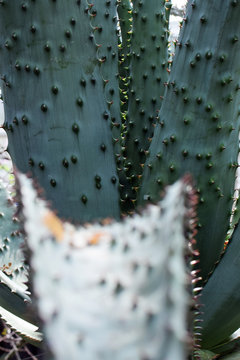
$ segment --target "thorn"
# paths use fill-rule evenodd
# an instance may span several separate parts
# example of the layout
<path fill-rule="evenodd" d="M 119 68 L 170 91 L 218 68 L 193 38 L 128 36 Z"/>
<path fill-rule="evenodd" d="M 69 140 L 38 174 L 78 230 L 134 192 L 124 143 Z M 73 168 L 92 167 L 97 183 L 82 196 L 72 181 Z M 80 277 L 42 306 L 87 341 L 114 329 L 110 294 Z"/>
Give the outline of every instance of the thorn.
<path fill-rule="evenodd" d="M 199 263 L 201 261 L 199 260 L 192 260 L 190 263 L 191 266 L 193 266 Z"/>
<path fill-rule="evenodd" d="M 197 277 L 199 278 L 195 278 L 192 280 L 192 284 L 194 284 L 202 280 L 202 277 Z"/>
<path fill-rule="evenodd" d="M 197 311 L 196 310 L 195 315 L 203 315 L 204 313 L 205 312 Z M 204 321 L 200 319 L 199 319 L 196 321 Z"/>
<path fill-rule="evenodd" d="M 197 287 L 193 289 L 193 291 L 194 293 L 202 291 L 203 288 L 201 287 Z"/>
<path fill-rule="evenodd" d="M 192 276 L 196 276 L 200 271 L 200 269 L 196 270 L 192 270 L 191 273 Z"/>
<path fill-rule="evenodd" d="M 194 323 L 199 322 L 203 322 L 203 319 L 194 319 Z M 199 313 L 202 314 L 204 313 Z M 195 314 L 197 314 L 196 312 Z"/>
<path fill-rule="evenodd" d="M 198 336 L 202 337 L 202 333 L 194 333 L 194 337 L 198 337 Z"/>

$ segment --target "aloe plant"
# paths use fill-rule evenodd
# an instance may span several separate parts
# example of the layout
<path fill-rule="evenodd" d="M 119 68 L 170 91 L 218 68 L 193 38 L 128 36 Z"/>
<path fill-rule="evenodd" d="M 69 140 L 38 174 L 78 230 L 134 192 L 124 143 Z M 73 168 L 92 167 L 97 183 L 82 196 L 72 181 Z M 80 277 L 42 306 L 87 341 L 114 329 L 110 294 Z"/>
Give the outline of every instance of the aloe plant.
<path fill-rule="evenodd" d="M 235 358 L 239 340 L 232 340 L 231 335 L 240 326 L 239 303 L 238 248 L 239 230 L 239 203 L 233 199 L 239 145 L 240 61 L 239 24 L 240 0 L 189 0 L 172 64 L 168 52 L 170 0 L 135 0 L 51 1 L 47 2 L 2 0 L 0 4 L 0 69 L 5 112 L 4 127 L 8 135 L 8 149 L 18 170 L 31 176 L 43 190 L 50 209 L 36 195 L 26 179 L 19 174 L 21 198 L 19 212 L 25 214 L 26 243 L 31 251 L 31 266 L 36 295 L 32 300 L 38 309 L 49 350 L 57 360 L 68 356 L 62 347 L 73 350 L 72 357 L 94 359 L 101 354 L 107 358 L 117 356 L 122 359 L 128 357 L 147 359 L 184 359 L 188 351 L 182 338 L 177 336 L 175 329 L 188 327 L 179 312 L 186 313 L 187 292 L 177 274 L 177 268 L 182 273 L 183 244 L 189 240 L 189 234 L 182 222 L 188 220 L 184 203 L 190 186 L 178 181 L 169 192 L 162 204 L 162 219 L 154 217 L 159 208 L 152 206 L 139 215 L 133 214 L 149 202 L 158 202 L 166 186 L 175 182 L 187 172 L 192 174 L 198 196 L 197 225 L 193 220 L 191 247 L 193 251 L 192 256 L 184 256 L 188 268 L 194 265 L 192 271 L 193 281 L 189 331 L 193 333 L 191 352 L 194 359 Z M 126 310 L 124 300 L 136 294 L 152 304 L 152 297 L 166 299 L 164 310 L 171 320 L 175 313 L 175 323 L 167 334 L 163 330 L 163 339 L 159 334 L 166 325 L 164 314 L 159 315 L 153 326 L 147 326 L 136 314 Z M 135 282 L 132 273 L 127 275 L 128 264 L 136 257 L 147 260 L 157 257 L 159 279 L 153 281 L 146 276 Z M 115 298 L 106 285 L 97 286 L 95 276 L 107 265 L 114 281 L 118 276 L 129 277 L 129 288 Z M 6 253 L 1 275 L 5 282 L 3 289 L 16 289 L 17 278 L 5 279 L 8 264 L 20 261 L 15 253 Z M 14 297 L 7 293 L 8 310 L 19 317 L 18 306 Z M 111 333 L 117 334 L 118 340 L 108 352 L 104 346 Z M 107 299 L 108 308 L 104 309 L 92 300 L 92 308 L 88 302 L 95 297 Z M 86 326 L 94 311 L 99 315 L 99 327 Z M 62 308 L 54 312 L 54 299 L 59 290 Z M 93 338 L 86 346 L 78 335 L 83 332 Z M 89 233 L 98 244 L 87 246 L 84 242 Z M 149 350 L 149 355 L 136 353 L 140 343 Z M 55 330 L 69 329 L 61 334 L 62 342 L 56 342 Z M 172 284 L 183 294 L 172 298 Z M 14 245 L 15 252 L 24 240 L 18 237 Z M 83 298 L 76 289 L 80 285 L 88 298 Z M 77 316 L 73 318 L 69 311 L 70 306 L 75 308 Z M 75 228 L 71 223 L 93 222 Z M 128 340 L 123 336 L 126 329 L 133 334 Z M 174 257 L 174 264 L 169 274 L 165 272 Z M 149 231 L 145 240 L 140 241 L 141 232 Z M 117 242 L 115 249 L 108 246 L 111 239 Z M 83 242 L 81 250 L 75 249 L 77 241 Z M 87 260 L 91 259 L 89 270 L 84 273 Z M 20 305 L 25 313 L 25 303 L 18 298 Z M 126 317 L 123 323 L 119 323 L 122 312 Z M 112 311 L 113 306 L 119 307 L 119 314 Z M 160 247 L 165 261 L 160 261 Z M 160 282 L 162 271 L 167 276 Z M 121 220 L 132 213 L 133 218 Z M 90 289 L 88 281 L 93 281 L 94 285 Z M 79 315 L 86 310 L 86 318 Z M 177 227 L 180 235 L 173 233 Z M 66 345 L 73 340 L 73 347 Z M 76 338 L 80 344 L 76 350 Z M 162 240 L 162 231 L 167 241 Z M 41 266 L 44 257 L 46 266 Z M 51 263 L 54 256 L 56 264 Z"/>

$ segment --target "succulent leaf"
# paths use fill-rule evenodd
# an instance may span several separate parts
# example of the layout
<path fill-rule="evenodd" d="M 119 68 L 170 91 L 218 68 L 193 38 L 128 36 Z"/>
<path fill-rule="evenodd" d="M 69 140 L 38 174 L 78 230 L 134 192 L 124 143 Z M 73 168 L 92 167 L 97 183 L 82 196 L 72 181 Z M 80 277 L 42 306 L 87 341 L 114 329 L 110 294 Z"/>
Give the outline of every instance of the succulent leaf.
<path fill-rule="evenodd" d="M 126 121 L 126 115 L 128 107 L 129 79 L 130 74 L 129 69 L 131 53 L 132 23 L 132 6 L 130 0 L 122 0 L 118 5 L 117 12 L 118 10 L 119 24 L 120 29 L 119 46 L 119 81 L 121 104 L 121 108 L 123 119 L 123 123 L 127 122 Z"/>
<path fill-rule="evenodd" d="M 45 190 L 46 198 L 52 202 L 52 207 L 58 210 L 60 216 L 76 222 L 111 216 L 118 218 L 120 214 L 119 205 L 118 182 L 112 138 L 111 123 L 105 93 L 101 67 L 98 58 L 98 50 L 95 43 L 89 8 L 84 1 L 69 1 L 62 0 L 55 2 L 25 2 L 21 4 L 17 1 L 9 1 L 0 6 L 0 25 L 1 62 L 0 67 L 5 113 L 5 122 L 4 127 L 8 134 L 9 152 L 17 168 L 26 173 L 31 172 Z"/>
<path fill-rule="evenodd" d="M 190 172 L 196 180 L 200 200 L 198 210 L 199 221 L 198 226 L 197 246 L 200 252 L 200 261 L 201 275 L 205 279 L 219 258 L 224 245 L 225 238 L 229 225 L 237 164 L 239 127 L 239 105 L 240 97 L 239 86 L 240 60 L 240 43 L 236 34 L 240 32 L 239 11 L 240 2 L 224 1 L 220 2 L 216 0 L 210 2 L 197 0 L 188 2 L 186 16 L 180 35 L 167 88 L 159 115 L 159 119 L 149 151 L 150 155 L 144 167 L 143 181 L 140 192 L 139 201 L 143 203 L 150 198 L 154 200 L 158 199 L 160 191 L 165 185 L 173 182 L 186 172 Z"/>
<path fill-rule="evenodd" d="M 100 357 L 106 359 L 136 359 L 143 358 L 184 360 L 186 355 L 185 343 L 186 337 L 186 313 L 188 298 L 186 287 L 186 268 L 183 255 L 185 250 L 186 240 L 184 233 L 187 211 L 186 198 L 192 190 L 191 185 L 181 180 L 169 188 L 161 204 L 149 206 L 141 215 L 137 215 L 122 222 L 115 222 L 103 225 L 98 224 L 75 228 L 71 224 L 63 223 L 52 213 L 48 210 L 44 202 L 38 198 L 29 181 L 24 175 L 19 175 L 23 204 L 23 209 L 26 220 L 25 229 L 28 235 L 28 244 L 32 252 L 31 266 L 34 271 L 34 287 L 36 291 L 39 314 L 42 320 L 49 348 L 55 359 L 95 359 Z M 43 258 L 45 266 L 41 263 Z"/>
<path fill-rule="evenodd" d="M 28 321 L 32 321 L 33 316 L 29 308 L 31 301 L 26 283 L 28 279 L 28 268 L 25 264 L 25 258 L 23 253 L 24 243 L 24 239 L 19 230 L 19 224 L 17 220 L 14 216 L 16 209 L 9 197 L 9 195 L 2 185 L 0 188 L 0 270 L 0 317 L 9 325 L 18 332 L 21 336 L 30 341 L 40 341 L 40 334 L 36 332 L 37 327 Z"/>
<path fill-rule="evenodd" d="M 168 42 L 168 23 L 166 16 L 165 0 L 145 0 L 141 1 L 133 1 L 133 5 L 132 14 L 133 14 L 132 31 L 129 71 L 129 84 L 128 109 L 126 125 L 126 129 L 124 137 L 125 157 L 125 170 L 127 175 L 132 181 L 133 196 L 135 199 L 139 184 L 139 177 L 142 173 L 142 169 L 154 130 L 154 125 L 161 106 L 161 99 L 165 90 L 165 84 L 168 78 L 168 50 L 167 46 Z"/>
<path fill-rule="evenodd" d="M 30 302 L 29 294 L 26 283 L 28 279 L 28 269 L 25 264 L 25 260 L 23 252 L 24 240 L 22 235 L 19 230 L 19 225 L 17 219 L 13 216 L 16 209 L 9 198 L 9 196 L 3 186 L 0 186 L 0 295 L 0 306 L 4 306 L 6 310 L 11 311 L 18 315 L 22 313 L 26 312 L 26 305 L 24 304 L 24 300 Z"/>
<path fill-rule="evenodd" d="M 0 306 L 0 315 L 3 320 L 22 337 L 29 342 L 35 344 L 35 345 L 39 344 L 42 340 L 42 334 L 36 330 L 39 328 L 33 324 L 22 319 L 22 318 L 15 315 L 11 312 L 8 311 L 4 308 Z"/>
<path fill-rule="evenodd" d="M 97 49 L 97 54 L 103 81 L 107 108 L 105 116 L 108 116 L 112 129 L 114 149 L 117 159 L 120 157 L 121 147 L 120 141 L 121 135 L 121 123 L 120 100 L 118 66 L 119 61 L 118 48 L 118 28 L 117 5 L 117 1 L 108 1 L 104 2 L 96 0 L 91 0 L 91 4 L 89 4 L 89 15 L 91 19 L 91 24 Z"/>
<path fill-rule="evenodd" d="M 239 312 L 240 302 L 240 280 L 239 276 L 240 250 L 240 224 L 235 229 L 229 244 L 221 260 L 216 267 L 213 273 L 204 287 L 200 297 L 200 301 L 203 305 L 201 310 L 203 314 L 199 317 L 202 319 L 202 338 L 201 343 L 202 347 L 209 349 L 213 348 L 227 338 L 240 327 L 240 316 Z"/>
<path fill-rule="evenodd" d="M 240 350 L 240 337 L 234 338 L 231 337 L 224 341 L 219 345 L 215 347 L 212 348 L 212 351 L 217 354 L 221 354 L 221 356 L 226 355 L 230 355 L 228 354 L 234 353 Z"/>
<path fill-rule="evenodd" d="M 214 353 L 207 350 L 197 350 L 194 355 L 195 356 L 194 359 L 201 360 L 213 360 L 215 356 L 215 354 Z"/>
<path fill-rule="evenodd" d="M 235 352 L 232 354 L 221 357 L 222 360 L 239 360 L 240 356 L 240 352 L 238 351 L 239 352 Z"/>

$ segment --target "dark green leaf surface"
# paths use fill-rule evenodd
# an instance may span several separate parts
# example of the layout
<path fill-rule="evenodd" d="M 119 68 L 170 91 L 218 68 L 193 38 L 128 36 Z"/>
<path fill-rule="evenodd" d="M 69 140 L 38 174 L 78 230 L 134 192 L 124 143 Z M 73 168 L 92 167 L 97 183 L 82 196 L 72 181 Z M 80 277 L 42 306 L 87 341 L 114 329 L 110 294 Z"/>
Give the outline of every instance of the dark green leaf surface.
<path fill-rule="evenodd" d="M 229 336 L 240 327 L 240 275 L 239 271 L 240 265 L 240 224 L 235 229 L 231 240 L 226 252 L 205 286 L 200 297 L 200 301 L 203 305 L 201 310 L 203 313 L 202 317 L 203 321 L 202 326 L 202 341 L 201 343 L 204 348 L 212 348 Z"/>
<path fill-rule="evenodd" d="M 225 0 L 203 1 L 197 0 L 188 2 L 186 17 L 181 32 L 167 88 L 159 115 L 159 119 L 150 148 L 150 155 L 145 165 L 142 184 L 139 199 L 141 204 L 149 199 L 156 200 L 165 185 L 173 182 L 185 173 L 190 172 L 194 177 L 199 194 L 197 246 L 200 252 L 200 266 L 202 278 L 206 278 L 218 259 L 223 248 L 232 208 L 232 201 L 237 163 L 239 127 L 240 120 L 239 111 L 240 93 L 239 89 L 240 67 L 240 43 L 238 39 L 240 31 L 240 24 L 239 20 L 240 8 L 239 2 Z"/>
<path fill-rule="evenodd" d="M 51 201 L 53 209 L 57 209 L 60 216 L 76 222 L 111 216 L 119 218 L 118 182 L 112 138 L 111 121 L 105 94 L 103 78 L 94 36 L 94 30 L 91 24 L 90 5 L 83 1 L 30 1 L 22 3 L 15 0 L 0 5 L 0 44 L 1 48 L 0 67 L 5 113 L 5 128 L 8 134 L 10 155 L 18 169 L 26 173 L 31 172 L 45 191 L 46 198 Z"/>

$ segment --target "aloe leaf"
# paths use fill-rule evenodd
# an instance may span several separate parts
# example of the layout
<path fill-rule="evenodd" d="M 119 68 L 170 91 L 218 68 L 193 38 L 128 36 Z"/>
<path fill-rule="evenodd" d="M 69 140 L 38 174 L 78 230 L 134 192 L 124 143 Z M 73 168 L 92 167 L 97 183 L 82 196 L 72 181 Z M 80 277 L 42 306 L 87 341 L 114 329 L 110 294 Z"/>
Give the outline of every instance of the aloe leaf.
<path fill-rule="evenodd" d="M 40 341 L 40 334 L 36 332 L 37 328 L 36 326 L 30 323 L 34 317 L 30 309 L 31 298 L 26 283 L 28 279 L 28 268 L 25 264 L 25 259 L 23 251 L 25 242 L 22 234 L 19 230 L 19 224 L 14 214 L 16 211 L 16 207 L 10 199 L 9 195 L 2 185 L 0 188 L 0 317 L 20 335 L 30 341 Z"/>
<path fill-rule="evenodd" d="M 239 360 L 240 358 L 240 352 L 233 352 L 235 353 L 225 356 L 224 356 L 218 359 L 225 360 Z"/>
<path fill-rule="evenodd" d="M 207 350 L 203 350 L 203 349 L 194 351 L 194 356 L 193 358 L 197 360 L 211 360 L 218 359 L 225 360 L 227 359 L 232 360 L 239 359 L 239 354 L 240 354 L 239 350 L 240 346 L 240 338 L 231 339 L 229 338 L 228 340 L 224 341 L 220 344 L 212 348 L 211 351 Z"/>
<path fill-rule="evenodd" d="M 129 85 L 129 75 L 130 77 L 129 68 L 131 55 L 130 50 L 131 52 L 132 25 L 132 6 L 130 0 L 121 0 L 118 6 L 118 13 L 120 30 L 119 47 L 119 73 L 120 79 L 119 84 L 120 90 L 121 106 L 121 110 L 123 118 L 123 125 L 126 121 L 126 115 L 128 107 Z"/>
<path fill-rule="evenodd" d="M 240 350 L 240 337 L 232 339 L 230 338 L 229 338 L 225 341 L 224 341 L 220 344 L 212 348 L 212 351 L 217 354 L 221 354 L 221 356 L 231 354 L 229 353 L 234 353 Z"/>
<path fill-rule="evenodd" d="M 194 355 L 194 359 L 199 360 L 213 360 L 216 354 L 213 353 L 213 352 L 206 350 L 199 350 L 195 351 Z"/>
<path fill-rule="evenodd" d="M 201 1 L 197 0 L 188 2 L 185 20 L 181 30 L 167 88 L 159 115 L 159 120 L 149 149 L 150 153 L 149 157 L 145 164 L 142 184 L 139 197 L 140 203 L 145 203 L 147 199 L 157 200 L 161 191 L 165 185 L 173 182 L 185 173 L 190 172 L 194 177 L 199 194 L 197 246 L 200 252 L 200 262 L 201 276 L 205 279 L 213 268 L 223 249 L 232 209 L 235 176 L 237 165 L 240 121 L 239 112 L 240 93 L 239 88 L 240 58 L 240 42 L 237 37 L 240 31 L 239 12 L 240 5 L 238 1 Z"/>
<path fill-rule="evenodd" d="M 20 317 L 15 315 L 11 312 L 8 311 L 4 308 L 0 306 L 0 315 L 3 320 L 23 338 L 27 341 L 33 344 L 38 345 L 42 340 L 42 334 L 36 330 L 39 328 L 33 324 L 29 322 L 28 322 Z"/>
<path fill-rule="evenodd" d="M 24 239 L 19 230 L 19 224 L 17 220 L 14 216 L 15 208 L 10 199 L 9 195 L 2 185 L 0 187 L 0 306 L 4 307 L 7 310 L 12 312 L 16 315 L 27 314 L 26 302 L 31 302 L 28 289 L 26 283 L 28 279 L 28 269 L 25 263 L 25 258 L 23 253 L 24 243 Z"/>
<path fill-rule="evenodd" d="M 132 24 L 132 31 L 129 70 L 129 87 L 128 108 L 126 126 L 124 137 L 124 150 L 123 154 L 126 158 L 125 163 L 125 168 L 126 174 L 131 182 L 133 192 L 129 195 L 135 199 L 139 184 L 139 180 L 142 173 L 142 169 L 154 130 L 154 127 L 162 101 L 161 100 L 165 90 L 165 84 L 168 78 L 168 22 L 166 16 L 165 0 L 144 0 L 142 1 L 133 1 L 132 15 L 133 19 Z M 130 192 L 126 187 L 125 196 Z M 122 197 L 124 202 L 124 194 Z"/>
<path fill-rule="evenodd" d="M 117 160 L 120 156 L 121 148 L 121 120 L 120 101 L 119 82 L 118 67 L 119 61 L 118 38 L 118 26 L 117 5 L 117 1 L 106 1 L 92 0 L 89 3 L 89 14 L 94 35 L 94 39 L 97 49 L 97 57 L 100 64 L 100 70 L 104 86 L 105 101 L 107 106 L 106 116 L 109 116 L 111 126 L 114 145 L 114 149 Z"/>
<path fill-rule="evenodd" d="M 28 235 L 28 244 L 32 252 L 31 265 L 34 270 L 33 282 L 37 297 L 37 306 L 51 353 L 54 359 L 62 360 L 67 358 L 93 360 L 99 358 L 106 359 L 137 359 L 142 358 L 186 360 L 186 315 L 189 298 L 186 286 L 186 269 L 184 255 L 186 242 L 185 233 L 189 212 L 187 196 L 192 192 L 192 187 L 184 181 L 179 181 L 167 190 L 166 195 L 160 205 L 150 206 L 140 214 L 121 222 L 114 222 L 105 225 L 95 224 L 77 228 L 70 224 L 61 222 L 46 206 L 44 202 L 39 199 L 29 180 L 23 175 L 19 175 L 25 220 L 25 229 Z"/>
<path fill-rule="evenodd" d="M 130 51 L 131 44 L 132 22 L 132 5 L 130 0 L 121 0 L 118 5 L 117 11 L 118 11 L 119 22 L 120 30 L 120 35 L 121 37 L 119 46 L 121 50 L 121 54 L 123 57 L 124 61 L 126 61 L 130 54 L 129 49 Z M 125 66 L 129 66 L 129 62 L 128 61 Z"/>
<path fill-rule="evenodd" d="M 239 274 L 240 258 L 240 225 L 237 225 L 233 233 L 232 237 L 224 255 L 206 284 L 201 294 L 200 301 L 203 305 L 201 310 L 203 314 L 199 317 L 203 320 L 202 325 L 202 339 L 201 343 L 204 348 L 211 349 L 224 340 L 240 327 L 240 315 L 239 311 L 240 305 L 240 278 Z"/>
<path fill-rule="evenodd" d="M 231 221 L 231 226 L 234 228 L 236 224 L 238 224 L 240 217 L 240 199 L 239 194 L 237 191 L 235 194 L 236 197 L 234 205 L 232 218 Z"/>
<path fill-rule="evenodd" d="M 5 115 L 4 127 L 7 132 L 9 144 L 8 149 L 16 167 L 26 173 L 31 172 L 33 178 L 37 178 L 53 208 L 57 210 L 61 217 L 77 222 L 110 216 L 117 218 L 120 216 L 117 172 L 112 138 L 111 119 L 107 103 L 102 72 L 98 56 L 98 50 L 94 38 L 94 30 L 91 24 L 90 5 L 85 1 L 71 1 L 60 0 L 56 1 L 30 1 L 26 2 L 10 1 L 0 3 L 0 41 L 1 47 L 0 68 Z M 117 34 L 111 31 L 111 38 L 117 38 Z"/>
<path fill-rule="evenodd" d="M 134 198 L 132 188 L 132 184 L 126 176 L 124 162 L 125 164 L 124 137 L 126 129 L 128 106 L 129 94 L 129 90 L 131 54 L 132 25 L 132 2 L 129 0 L 121 0 L 118 4 L 117 12 L 118 10 L 119 30 L 119 79 L 120 101 L 121 99 L 120 106 L 122 123 L 121 136 L 121 155 L 117 161 L 117 165 L 119 177 L 121 205 L 121 209 L 122 213 L 126 213 L 134 208 L 134 202 L 132 202 L 132 198 Z"/>

